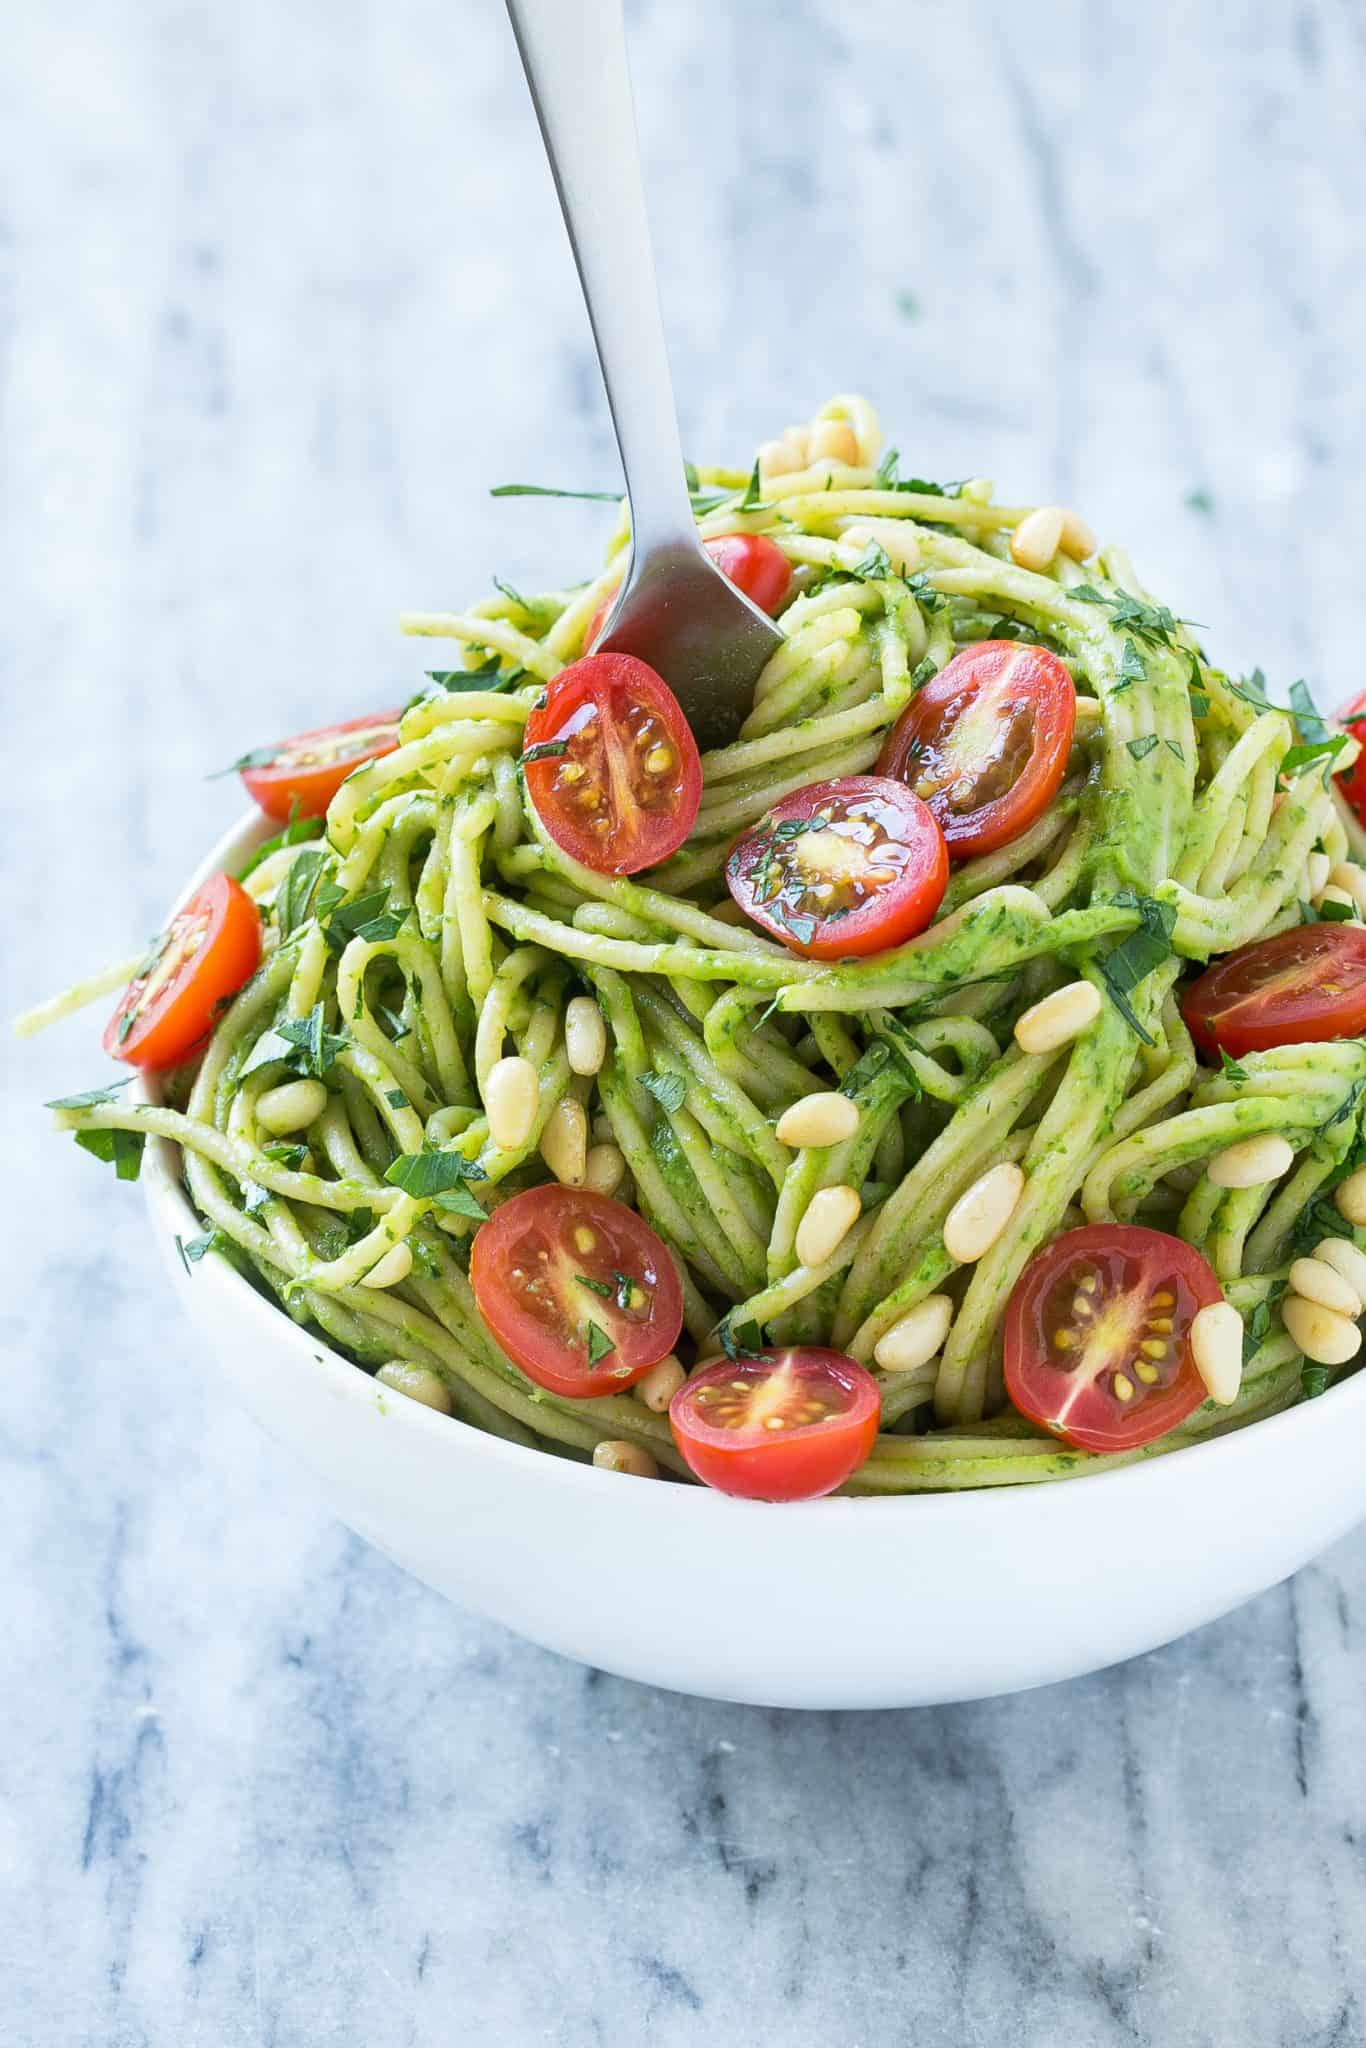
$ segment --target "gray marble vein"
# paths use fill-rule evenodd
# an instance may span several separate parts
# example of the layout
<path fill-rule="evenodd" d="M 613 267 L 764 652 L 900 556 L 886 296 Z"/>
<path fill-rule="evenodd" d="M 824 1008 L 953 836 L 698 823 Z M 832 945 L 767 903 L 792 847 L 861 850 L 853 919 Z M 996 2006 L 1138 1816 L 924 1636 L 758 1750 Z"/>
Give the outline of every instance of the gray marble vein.
<path fill-rule="evenodd" d="M 4 1060 L 7 1145 L 0 1549 L 0 2038 L 8 2048 L 392 2048 L 445 2043 L 883 2048 L 1339 2048 L 1366 2040 L 1359 1959 L 1366 1944 L 1366 1533 L 1231 1619 L 1127 1668 L 1038 1695 L 916 1714 L 794 1715 L 694 1703 L 577 1670 L 441 1603 L 340 1529 L 203 1372 L 164 1295 L 136 1198 L 45 1128 L 38 1101 L 100 1075 L 91 1029 L 79 1021 Z M 5 697 L 4 998 L 8 1010 L 140 940 L 177 877 L 236 810 L 235 784 L 201 779 L 257 740 L 400 697 L 423 663 L 393 630 L 398 607 L 583 574 L 606 529 L 604 508 L 485 498 L 500 479 L 610 485 L 617 471 L 583 315 L 501 8 L 492 0 L 9 1 L 0 64 L 0 663 Z M 994 475 L 1005 493 L 1071 498 L 1232 663 L 1308 677 L 1327 703 L 1361 687 L 1366 19 L 1357 0 L 990 6 L 979 0 L 639 0 L 629 9 L 664 292 L 688 448 L 734 456 L 841 388 L 868 390 L 918 472 Z"/>

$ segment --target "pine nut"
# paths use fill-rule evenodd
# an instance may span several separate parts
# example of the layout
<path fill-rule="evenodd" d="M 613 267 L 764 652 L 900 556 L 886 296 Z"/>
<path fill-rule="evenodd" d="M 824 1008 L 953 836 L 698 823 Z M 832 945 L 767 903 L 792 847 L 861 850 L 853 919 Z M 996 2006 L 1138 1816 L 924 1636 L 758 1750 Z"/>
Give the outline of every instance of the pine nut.
<path fill-rule="evenodd" d="M 1066 516 L 1060 507 L 1048 506 L 1037 508 L 1026 515 L 1014 529 L 1010 542 L 1010 553 L 1018 565 L 1034 572 L 1042 572 L 1048 567 L 1059 550 Z"/>
<path fill-rule="evenodd" d="M 954 1307 L 950 1296 L 934 1293 L 918 1304 L 889 1328 L 874 1346 L 874 1362 L 885 1371 L 898 1373 L 913 1370 L 927 1363 L 940 1350 L 946 1339 L 953 1319 Z"/>
<path fill-rule="evenodd" d="M 1327 854 L 1319 851 L 1311 851 L 1307 858 L 1306 869 L 1308 901 L 1316 903 L 1328 881 L 1332 870 L 1332 864 Z"/>
<path fill-rule="evenodd" d="M 1294 1294 L 1354 1320 L 1363 1314 L 1363 1301 L 1361 1295 L 1332 1265 L 1316 1257 L 1302 1257 L 1291 1263 L 1288 1277 L 1289 1287 Z"/>
<path fill-rule="evenodd" d="M 590 996 L 576 996 L 567 1004 L 564 1029 L 566 1052 L 571 1071 L 580 1076 L 594 1076 L 602 1067 L 607 1047 L 606 1025 L 597 1002 Z"/>
<path fill-rule="evenodd" d="M 1015 1024 L 1014 1037 L 1021 1050 L 1029 1054 L 1041 1054 L 1053 1051 L 1076 1038 L 1096 1020 L 1102 1008 L 1100 993 L 1089 981 L 1079 980 L 1054 992 L 1026 1010 Z"/>
<path fill-rule="evenodd" d="M 520 1151 L 527 1143 L 534 1127 L 539 1101 L 539 1082 L 536 1070 L 530 1061 L 520 1056 L 500 1058 L 491 1069 L 483 1092 L 490 1136 L 499 1150 Z"/>
<path fill-rule="evenodd" d="M 636 1384 L 634 1391 L 649 1409 L 658 1414 L 667 1411 L 674 1396 L 685 1381 L 686 1375 L 681 1364 L 673 1354 L 668 1354 L 648 1371 Z"/>
<path fill-rule="evenodd" d="M 1356 914 L 1366 916 L 1366 872 L 1356 863 L 1348 861 L 1338 863 L 1331 868 L 1328 879 L 1338 890 L 1344 892 L 1352 903 Z"/>
<path fill-rule="evenodd" d="M 759 445 L 758 458 L 761 477 L 772 477 L 795 472 L 805 467 L 805 463 L 784 440 L 771 440 Z"/>
<path fill-rule="evenodd" d="M 1190 1339 L 1193 1361 L 1211 1399 L 1220 1405 L 1228 1406 L 1236 1399 L 1241 1385 L 1243 1363 L 1242 1352 L 1244 1329 L 1242 1319 L 1235 1307 L 1226 1300 L 1201 1307 L 1191 1323 Z"/>
<path fill-rule="evenodd" d="M 1354 1322 L 1315 1302 L 1290 1293 L 1283 1299 L 1281 1311 L 1286 1331 L 1302 1354 L 1313 1362 L 1328 1365 L 1342 1365 L 1355 1356 L 1361 1345 L 1361 1333 Z"/>
<path fill-rule="evenodd" d="M 362 1285 L 375 1289 L 385 1289 L 398 1284 L 408 1277 L 414 1264 L 412 1252 L 407 1242 L 398 1242 L 362 1277 Z"/>
<path fill-rule="evenodd" d="M 624 1157 L 615 1143 L 603 1142 L 589 1148 L 585 1162 L 584 1185 L 593 1191 L 608 1196 L 614 1196 L 625 1180 L 626 1169 Z"/>
<path fill-rule="evenodd" d="M 1354 919 L 1358 916 L 1358 906 L 1355 896 L 1347 889 L 1331 881 L 1320 893 L 1319 904 L 1331 903 L 1344 906 Z"/>
<path fill-rule="evenodd" d="M 1063 552 L 1077 561 L 1086 561 L 1096 552 L 1097 540 L 1091 528 L 1072 510 L 1064 509 L 1060 545 Z"/>
<path fill-rule="evenodd" d="M 579 1186 L 585 1183 L 588 1151 L 588 1120 L 584 1105 L 572 1096 L 564 1096 L 557 1102 L 543 1129 L 540 1146 L 541 1156 L 561 1185 Z"/>
<path fill-rule="evenodd" d="M 1279 1178 L 1294 1164 L 1294 1149 L 1285 1138 L 1272 1134 L 1263 1134 L 1234 1143 L 1212 1157 L 1205 1170 L 1211 1183 L 1221 1188 L 1240 1189 L 1260 1186 Z"/>
<path fill-rule="evenodd" d="M 838 1185 L 821 1189 L 812 1197 L 796 1231 L 795 1248 L 799 1261 L 806 1267 L 819 1266 L 832 1257 L 862 1211 L 859 1193 L 850 1186 Z"/>
<path fill-rule="evenodd" d="M 848 421 L 837 419 L 822 419 L 813 422 L 808 434 L 808 463 L 826 459 L 852 466 L 858 463 L 858 447 L 856 435 Z"/>
<path fill-rule="evenodd" d="M 776 1135 L 780 1143 L 793 1148 L 830 1146 L 853 1138 L 859 1126 L 859 1108 L 851 1098 L 835 1091 L 822 1091 L 801 1098 L 784 1113 L 776 1125 Z"/>
<path fill-rule="evenodd" d="M 953 1205 L 945 1221 L 943 1235 L 944 1246 L 950 1257 L 963 1264 L 972 1263 L 983 1256 L 1006 1228 L 1024 1190 L 1025 1176 L 1018 1164 L 1008 1161 L 999 1163 L 982 1174 Z"/>
<path fill-rule="evenodd" d="M 920 564 L 920 552 L 918 540 L 905 521 L 892 518 L 884 518 L 859 522 L 844 529 L 840 535 L 841 543 L 861 552 L 871 544 L 881 546 L 887 555 L 893 569 L 904 574 L 914 571 Z"/>
<path fill-rule="evenodd" d="M 381 1366 L 375 1376 L 377 1381 L 386 1387 L 448 1416 L 454 1412 L 449 1391 L 436 1373 L 427 1368 L 395 1360 Z"/>
<path fill-rule="evenodd" d="M 1347 1222 L 1355 1227 L 1366 1224 L 1366 1168 L 1361 1168 L 1346 1178 L 1334 1192 L 1334 1200 L 1339 1212 Z"/>
<path fill-rule="evenodd" d="M 255 1106 L 255 1118 L 259 1127 L 273 1136 L 282 1136 L 307 1128 L 321 1115 L 327 1104 L 327 1090 L 321 1081 L 314 1079 L 301 1079 L 279 1085 L 263 1092 Z"/>
<path fill-rule="evenodd" d="M 1338 1273 L 1363 1303 L 1366 1303 L 1366 1255 L 1352 1242 L 1344 1238 L 1329 1238 L 1320 1242 L 1314 1253 L 1314 1258 Z"/>
<path fill-rule="evenodd" d="M 623 1473 L 644 1478 L 658 1478 L 659 1467 L 650 1453 L 641 1447 L 626 1440 L 603 1440 L 597 1444 L 592 1455 L 592 1463 L 597 1469 Z"/>

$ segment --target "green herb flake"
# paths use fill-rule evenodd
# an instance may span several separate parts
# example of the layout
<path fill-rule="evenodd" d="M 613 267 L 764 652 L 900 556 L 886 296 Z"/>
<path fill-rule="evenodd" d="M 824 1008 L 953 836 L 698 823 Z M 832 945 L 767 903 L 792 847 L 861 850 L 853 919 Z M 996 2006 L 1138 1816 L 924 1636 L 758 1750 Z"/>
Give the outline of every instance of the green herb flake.
<path fill-rule="evenodd" d="M 1137 760 L 1143 760 L 1156 749 L 1159 743 L 1158 737 L 1152 734 L 1125 741 L 1127 751 Z"/>
<path fill-rule="evenodd" d="M 687 1092 L 687 1083 L 682 1075 L 674 1072 L 662 1073 L 649 1072 L 641 1076 L 642 1084 L 667 1113 L 671 1114 L 682 1108 Z"/>
<path fill-rule="evenodd" d="M 524 767 L 534 762 L 562 757 L 568 752 L 569 744 L 567 740 L 553 740 L 539 743 L 523 751 L 520 757 L 520 763 Z"/>
<path fill-rule="evenodd" d="M 869 542 L 863 554 L 850 571 L 852 576 L 862 581 L 883 581 L 892 578 L 895 573 L 888 551 L 875 539 Z"/>
<path fill-rule="evenodd" d="M 256 748 L 238 758 L 226 767 L 211 773 L 204 779 L 219 779 L 235 772 L 239 773 L 245 770 L 270 767 L 278 760 L 282 751 L 282 742 L 271 746 Z"/>
<path fill-rule="evenodd" d="M 1246 1081 L 1248 1077 L 1247 1069 L 1239 1062 L 1232 1058 L 1220 1047 L 1221 1077 L 1232 1082 L 1241 1083 Z"/>
<path fill-rule="evenodd" d="M 297 1171 L 301 1169 L 307 1155 L 307 1147 L 301 1144 L 270 1143 L 262 1148 L 263 1156 L 273 1164 L 277 1164 L 290 1171 Z"/>
<path fill-rule="evenodd" d="M 590 1319 L 587 1324 L 586 1333 L 586 1341 L 589 1366 L 595 1365 L 617 1349 L 614 1343 L 598 1324 Z"/>
<path fill-rule="evenodd" d="M 1128 1000 L 1129 994 L 1172 953 L 1171 937 L 1176 921 L 1176 906 L 1126 892 L 1113 899 L 1116 904 L 1139 909 L 1141 924 L 1101 962 L 1101 973 L 1113 1002 L 1142 1041 L 1151 1046 L 1156 1042 L 1142 1025 Z"/>
<path fill-rule="evenodd" d="M 489 495 L 494 498 L 531 497 L 614 503 L 619 503 L 622 494 L 618 491 L 603 491 L 568 489 L 530 484 L 510 483 L 490 488 Z"/>
<path fill-rule="evenodd" d="M 314 913 L 318 892 L 331 860 L 330 854 L 309 846 L 296 856 L 277 892 L 275 912 L 282 940 L 287 939 L 307 922 Z"/>
<path fill-rule="evenodd" d="M 580 1273 L 575 1275 L 578 1282 L 584 1287 L 602 1298 L 610 1300 L 614 1299 L 615 1291 L 612 1284 Z"/>
<path fill-rule="evenodd" d="M 415 1153 L 402 1154 L 391 1163 L 385 1174 L 386 1181 L 417 1199 L 430 1199 L 460 1188 L 472 1177 L 469 1170 L 472 1163 L 456 1153 L 426 1150 Z"/>
<path fill-rule="evenodd" d="M 120 1091 L 130 1085 L 135 1076 L 130 1075 L 120 1080 L 101 1087 L 70 1096 L 50 1100 L 43 1106 L 56 1110 L 76 1110 L 104 1105 L 112 1102 Z"/>
<path fill-rule="evenodd" d="M 78 1130 L 73 1133 L 76 1144 L 104 1163 L 113 1163 L 118 1180 L 134 1182 L 139 1178 L 145 1142 L 145 1133 L 106 1129 Z"/>
<path fill-rule="evenodd" d="M 411 1106 L 408 1098 L 402 1089 L 384 1090 L 386 1100 L 390 1106 L 399 1109 L 405 1109 Z"/>
<path fill-rule="evenodd" d="M 1184 502 L 1187 509 L 1201 516 L 1209 517 L 1213 515 L 1215 507 L 1214 498 L 1208 490 L 1201 486 L 1188 492 L 1185 497 Z"/>

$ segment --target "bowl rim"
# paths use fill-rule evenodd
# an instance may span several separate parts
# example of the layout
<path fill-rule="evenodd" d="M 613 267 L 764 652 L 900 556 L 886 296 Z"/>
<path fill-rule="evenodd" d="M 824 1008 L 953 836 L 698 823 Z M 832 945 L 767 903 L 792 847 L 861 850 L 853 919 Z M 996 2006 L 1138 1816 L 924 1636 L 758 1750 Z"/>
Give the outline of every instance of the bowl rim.
<path fill-rule="evenodd" d="M 917 1518 L 1072 1513 L 1060 1502 L 1090 1498 L 1103 1486 L 1110 1501 L 1123 1488 L 1186 1485 L 1173 1474 L 1204 1469 L 1208 1461 L 1279 1453 L 1297 1436 L 1317 1433 L 1326 1414 L 1337 1425 L 1351 1409 L 1366 1411 L 1366 1360 L 1361 1368 L 1325 1394 L 1178 1452 L 1068 1481 L 867 1496 L 835 1496 L 783 1505 L 774 1525 L 793 1530 L 795 1518 L 828 1532 L 857 1515 L 861 1527 L 899 1515 L 909 1523 L 911 1502 Z M 223 1258 L 186 1268 L 187 1283 L 219 1295 L 224 1315 L 249 1324 L 256 1319 L 263 1342 L 293 1344 L 315 1368 L 323 1365 L 330 1390 L 405 1430 L 441 1431 L 459 1454 L 501 1461 L 513 1475 L 539 1473 L 546 1484 L 600 1488 L 605 1475 L 589 1464 L 519 1444 L 395 1394 L 390 1401 L 369 1373 L 319 1336 L 302 1329 Z M 178 1245 L 182 1230 L 203 1228 L 181 1182 L 178 1144 L 156 1137 L 148 1145 L 143 1177 L 144 1197 L 150 1216 Z M 743 1500 L 696 1484 L 620 1488 L 621 1500 L 656 1503 L 646 1513 L 750 1517 L 769 1512 L 772 1504 Z M 273 831 L 273 822 L 254 810 L 243 815 L 212 847 L 174 900 L 167 920 L 212 873 L 230 872 Z M 161 1100 L 155 1077 L 138 1071 L 132 1092 L 136 1100 L 156 1104 Z M 594 1500 L 605 1509 L 612 1495 L 598 1492 Z"/>

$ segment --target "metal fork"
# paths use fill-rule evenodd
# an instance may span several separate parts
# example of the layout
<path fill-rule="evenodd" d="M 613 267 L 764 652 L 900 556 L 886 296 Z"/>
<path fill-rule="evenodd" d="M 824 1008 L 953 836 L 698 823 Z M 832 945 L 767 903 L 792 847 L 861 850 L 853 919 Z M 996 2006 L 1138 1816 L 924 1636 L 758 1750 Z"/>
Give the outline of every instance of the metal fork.
<path fill-rule="evenodd" d="M 672 687 L 703 749 L 733 740 L 751 706 L 755 681 L 784 636 L 716 567 L 699 541 L 686 479 L 654 271 L 632 105 L 621 0 L 506 0 L 559 197 L 592 327 L 627 486 L 633 535 L 625 583 L 593 651 L 629 652 L 648 662 Z"/>

